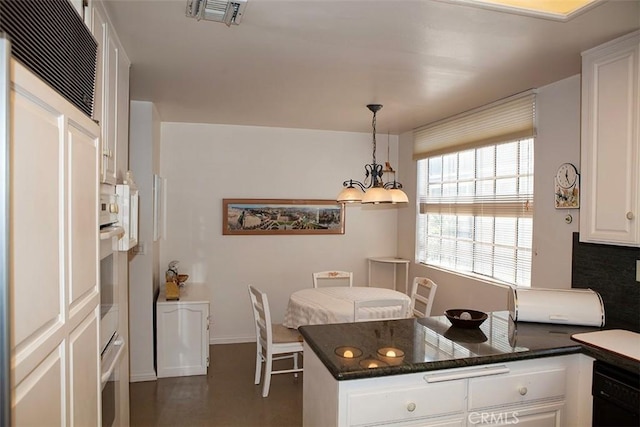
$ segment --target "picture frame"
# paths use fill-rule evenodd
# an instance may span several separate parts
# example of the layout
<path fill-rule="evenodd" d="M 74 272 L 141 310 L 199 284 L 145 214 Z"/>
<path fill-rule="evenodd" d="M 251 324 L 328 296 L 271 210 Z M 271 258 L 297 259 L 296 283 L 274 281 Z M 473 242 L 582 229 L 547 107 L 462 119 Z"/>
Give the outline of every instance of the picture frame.
<path fill-rule="evenodd" d="M 334 200 L 313 199 L 223 199 L 223 235 L 310 235 L 345 234 L 345 212 L 344 205 L 338 203 Z"/>

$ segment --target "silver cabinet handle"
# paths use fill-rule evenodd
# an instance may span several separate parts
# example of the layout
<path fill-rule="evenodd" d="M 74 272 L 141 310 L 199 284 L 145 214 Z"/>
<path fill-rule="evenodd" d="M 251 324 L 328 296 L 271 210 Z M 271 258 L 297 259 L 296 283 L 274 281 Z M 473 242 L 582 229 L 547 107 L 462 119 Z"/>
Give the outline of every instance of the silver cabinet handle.
<path fill-rule="evenodd" d="M 634 218 L 635 217 L 633 212 L 627 212 L 626 214 L 626 218 L 629 220 L 633 220 Z"/>
<path fill-rule="evenodd" d="M 527 394 L 528 390 L 527 388 L 523 386 L 524 387 L 520 387 L 518 391 L 520 395 L 524 396 L 525 395 Z"/>
<path fill-rule="evenodd" d="M 410 402 L 407 406 L 407 410 L 410 412 L 411 412 L 415 411 L 416 407 L 416 404 L 414 402 Z"/>
<path fill-rule="evenodd" d="M 429 375 L 429 374 L 423 376 L 424 380 L 428 383 L 432 383 L 455 380 L 478 377 L 496 375 L 502 374 L 510 372 L 509 368 L 503 365 L 499 366 L 495 366 L 458 371 L 454 371 L 449 373 Z"/>

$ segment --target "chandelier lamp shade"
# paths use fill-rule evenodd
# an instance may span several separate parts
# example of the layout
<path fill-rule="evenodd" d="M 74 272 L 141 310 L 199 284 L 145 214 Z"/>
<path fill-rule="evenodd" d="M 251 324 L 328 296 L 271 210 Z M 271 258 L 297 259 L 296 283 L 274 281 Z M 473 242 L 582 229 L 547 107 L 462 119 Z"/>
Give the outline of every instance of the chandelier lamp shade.
<path fill-rule="evenodd" d="M 337 197 L 337 202 L 344 203 L 379 204 L 386 203 L 408 203 L 408 198 L 402 189 L 403 185 L 395 180 L 395 171 L 391 168 L 388 162 L 383 170 L 383 165 L 376 162 L 376 114 L 383 106 L 379 104 L 370 104 L 366 106 L 373 114 L 372 123 L 373 133 L 372 142 L 373 146 L 372 159 L 372 163 L 364 165 L 365 177 L 363 182 L 351 179 L 347 180 L 343 182 L 343 189 Z M 385 173 L 393 173 L 393 180 L 385 183 L 383 177 Z"/>

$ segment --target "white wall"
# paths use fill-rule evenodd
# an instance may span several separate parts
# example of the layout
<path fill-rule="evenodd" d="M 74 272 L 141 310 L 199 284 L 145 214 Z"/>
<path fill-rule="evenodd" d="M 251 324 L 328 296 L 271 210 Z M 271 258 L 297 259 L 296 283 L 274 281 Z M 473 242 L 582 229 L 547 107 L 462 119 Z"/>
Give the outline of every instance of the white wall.
<path fill-rule="evenodd" d="M 274 322 L 282 322 L 289 295 L 296 290 L 312 286 L 311 275 L 313 271 L 336 269 L 353 271 L 355 285 L 366 284 L 367 257 L 395 255 L 397 240 L 397 208 L 381 206 L 348 206 L 346 214 L 346 233 L 342 235 L 248 236 L 222 236 L 222 198 L 335 199 L 344 180 L 351 178 L 362 180 L 364 176 L 364 164 L 371 161 L 371 134 L 241 126 L 174 123 L 162 123 L 161 173 L 167 180 L 166 240 L 162 241 L 160 252 L 160 269 L 164 272 L 170 260 L 180 260 L 180 271 L 191 275 L 187 283 L 203 282 L 209 287 L 212 319 L 211 343 L 247 341 L 256 339 L 249 303 L 247 284 L 253 284 L 268 293 Z M 386 160 L 386 138 L 378 138 L 378 162 Z M 391 136 L 392 163 L 396 166 L 397 138 Z"/>
<path fill-rule="evenodd" d="M 559 166 L 564 162 L 574 163 L 580 172 L 580 118 L 581 108 L 580 103 L 581 79 L 579 74 L 539 89 L 537 99 L 538 133 L 535 144 L 535 176 L 534 221 L 532 275 L 532 287 L 553 288 L 559 289 L 571 287 L 572 233 L 579 230 L 579 209 L 554 209 L 554 177 Z M 565 223 L 565 218 L 569 213 L 573 219 L 570 224 Z"/>
<path fill-rule="evenodd" d="M 172 123 L 161 123 L 161 139 L 157 134 L 157 116 L 151 103 L 133 103 L 132 108 L 132 156 L 147 156 L 146 185 L 150 191 L 156 152 L 156 141 L 160 141 L 160 174 L 167 179 L 167 234 L 159 246 L 152 243 L 152 210 L 141 212 L 142 243 L 151 245 L 146 256 L 159 253 L 159 261 L 134 259 L 131 265 L 131 306 L 132 380 L 139 373 L 143 379 L 153 362 L 150 299 L 170 260 L 179 259 L 181 272 L 191 274 L 188 283 L 203 282 L 209 287 L 212 314 L 211 343 L 253 341 L 254 335 L 246 285 L 253 284 L 269 293 L 274 322 L 282 321 L 289 294 L 295 290 L 311 286 L 311 272 L 328 269 L 354 270 L 356 285 L 367 282 L 367 257 L 397 255 L 414 261 L 415 241 L 415 194 L 416 164 L 412 159 L 413 132 L 390 138 L 391 163 L 399 170 L 398 177 L 411 199 L 407 207 L 347 206 L 345 235 L 304 236 L 222 236 L 222 198 L 334 199 L 340 189 L 342 181 L 349 178 L 363 179 L 363 165 L 371 161 L 371 134 L 242 126 Z M 573 224 L 564 223 L 567 211 L 553 208 L 553 177 L 559 164 L 570 161 L 579 166 L 579 129 L 580 75 L 538 89 L 538 134 L 535 151 L 535 173 L 534 256 L 532 278 L 533 287 L 570 288 L 571 265 L 571 233 L 578 230 L 578 210 L 572 210 Z M 495 285 L 412 263 L 409 276 L 430 276 L 440 285 L 432 314 L 441 314 L 446 308 L 465 307 L 488 311 L 506 309 L 509 288 Z M 378 161 L 386 160 L 385 138 L 379 138 Z M 149 140 L 137 148 L 136 132 Z M 144 263 L 144 273 L 137 269 L 137 263 Z M 145 350 L 134 351 L 136 345 Z"/>
<path fill-rule="evenodd" d="M 574 163 L 579 169 L 580 145 L 580 76 L 577 75 L 538 89 L 537 101 L 537 133 L 534 162 L 535 174 L 534 225 L 532 275 L 532 287 L 571 288 L 571 266 L 572 232 L 577 231 L 579 210 L 555 210 L 553 195 L 554 191 L 553 180 L 558 166 L 565 162 Z M 421 276 L 430 277 L 439 285 L 431 315 L 438 315 L 450 308 L 469 308 L 487 311 L 506 309 L 509 288 L 488 283 L 411 262 L 410 277 Z M 400 180 L 405 184 L 410 200 L 408 208 L 399 210 L 398 241 L 398 255 L 404 258 L 415 260 L 416 188 L 416 162 L 412 160 L 413 132 L 408 132 L 400 135 L 399 146 L 400 167 L 403 173 Z M 573 217 L 573 222 L 566 225 L 564 218 L 569 212 Z"/>
<path fill-rule="evenodd" d="M 130 252 L 129 277 L 129 292 L 130 366 L 130 382 L 156 380 L 154 362 L 154 319 L 153 312 L 158 281 L 159 242 L 153 242 L 153 175 L 159 171 L 160 124 L 158 115 L 154 105 L 149 102 L 131 101 L 130 106 L 130 148 L 129 163 L 139 190 L 139 246 Z"/>

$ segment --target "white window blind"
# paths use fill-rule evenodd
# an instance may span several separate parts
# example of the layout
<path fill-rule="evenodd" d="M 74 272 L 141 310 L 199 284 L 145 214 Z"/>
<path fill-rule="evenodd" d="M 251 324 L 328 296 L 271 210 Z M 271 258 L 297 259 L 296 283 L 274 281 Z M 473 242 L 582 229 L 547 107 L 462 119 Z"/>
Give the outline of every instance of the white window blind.
<path fill-rule="evenodd" d="M 496 131 L 490 139 L 496 140 L 489 144 L 488 132 L 482 132 L 482 137 L 474 142 L 468 137 L 463 144 L 445 150 L 440 145 L 427 156 L 418 161 L 417 185 L 419 209 L 417 214 L 416 257 L 418 262 L 474 276 L 481 276 L 501 282 L 521 286 L 530 286 L 532 245 L 534 158 L 534 137 L 513 137 L 513 133 L 500 137 Z M 531 114 L 529 134 L 534 134 L 535 95 L 529 93 L 517 97 L 518 101 L 527 98 Z M 470 121 L 478 123 L 482 120 L 465 113 L 462 128 Z M 516 97 L 511 97 L 500 106 L 510 105 L 519 110 L 521 103 L 512 103 Z M 492 123 L 502 123 L 497 116 L 490 114 Z M 511 117 L 510 111 L 506 108 L 504 115 Z M 489 109 L 480 109 L 483 117 Z M 484 125 L 480 129 L 488 129 L 491 125 Z M 506 122 L 513 121 L 507 117 Z"/>
<path fill-rule="evenodd" d="M 414 159 L 419 159 L 438 154 L 442 154 L 477 146 L 515 140 L 535 136 L 535 91 L 531 90 L 495 102 L 491 104 L 430 124 L 414 130 Z"/>

